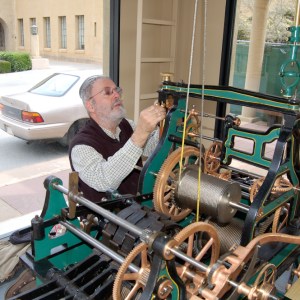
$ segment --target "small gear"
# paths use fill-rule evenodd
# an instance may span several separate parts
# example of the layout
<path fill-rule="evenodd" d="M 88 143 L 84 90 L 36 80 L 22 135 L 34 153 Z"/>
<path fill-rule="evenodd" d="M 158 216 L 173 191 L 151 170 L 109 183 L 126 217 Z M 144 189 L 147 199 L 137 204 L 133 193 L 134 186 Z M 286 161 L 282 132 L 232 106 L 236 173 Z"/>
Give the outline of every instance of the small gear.
<path fill-rule="evenodd" d="M 196 108 L 192 108 L 186 120 L 186 124 L 188 124 L 185 131 L 185 136 L 189 137 L 190 140 L 194 141 L 198 140 L 197 139 L 200 135 L 200 128 L 201 122 L 199 118 L 199 112 L 194 109 Z"/>
<path fill-rule="evenodd" d="M 146 285 L 150 272 L 150 267 L 151 269 L 150 263 L 148 257 L 148 247 L 146 243 L 141 243 L 133 249 L 129 254 L 119 269 L 117 273 L 113 287 L 113 300 L 126 300 L 135 299 L 135 296 L 140 293 L 140 291 L 144 289 Z M 138 272 L 132 272 L 128 270 L 129 265 L 138 257 L 140 258 L 140 264 L 139 268 L 140 268 Z M 121 294 L 123 290 L 123 283 L 127 281 L 131 282 L 133 286 L 129 290 L 126 296 L 121 298 Z"/>
<path fill-rule="evenodd" d="M 188 125 L 185 132 L 187 133 L 185 135 L 189 137 L 190 140 L 194 141 L 198 140 L 197 139 L 200 135 L 200 124 L 193 124 L 193 123 Z"/>
<path fill-rule="evenodd" d="M 204 169 L 206 173 L 213 173 L 217 172 L 220 166 L 221 165 L 220 160 L 222 145 L 220 142 L 214 142 L 208 149 L 205 153 L 204 162 Z"/>
<path fill-rule="evenodd" d="M 275 285 L 276 274 L 277 272 L 275 265 L 269 263 L 269 264 L 265 265 L 259 273 L 257 277 L 249 294 L 247 295 L 249 300 L 263 299 L 270 299 L 270 295 L 274 295 L 276 290 Z"/>

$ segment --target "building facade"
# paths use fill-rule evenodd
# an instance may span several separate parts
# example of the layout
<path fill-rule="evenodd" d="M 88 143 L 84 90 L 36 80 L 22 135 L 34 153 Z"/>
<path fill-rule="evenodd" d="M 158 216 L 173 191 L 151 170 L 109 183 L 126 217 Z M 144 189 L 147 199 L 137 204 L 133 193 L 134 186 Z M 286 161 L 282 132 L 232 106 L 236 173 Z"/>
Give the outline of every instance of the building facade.
<path fill-rule="evenodd" d="M 38 0 L 0 0 L 1 7 L 0 20 L 0 51 L 22 51 L 36 54 L 37 47 L 40 57 L 63 59 L 81 62 L 103 62 L 103 33 L 104 29 L 103 22 L 103 0 L 89 0 L 88 2 L 81 0 L 46 0 L 42 1 Z"/>

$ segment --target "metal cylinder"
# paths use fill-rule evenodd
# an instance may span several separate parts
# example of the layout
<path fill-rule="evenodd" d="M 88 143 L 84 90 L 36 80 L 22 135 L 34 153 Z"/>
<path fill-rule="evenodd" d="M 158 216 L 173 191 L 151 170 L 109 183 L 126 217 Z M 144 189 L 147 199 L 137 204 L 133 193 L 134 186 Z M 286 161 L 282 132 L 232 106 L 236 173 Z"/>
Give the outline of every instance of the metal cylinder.
<path fill-rule="evenodd" d="M 44 224 L 43 219 L 37 215 L 31 220 L 32 229 L 33 239 L 36 240 L 41 240 L 45 237 Z"/>
<path fill-rule="evenodd" d="M 239 203 L 241 198 L 241 189 L 239 184 L 235 182 L 230 182 L 207 174 L 201 173 L 200 188 L 200 213 L 210 217 L 222 224 L 228 224 L 236 213 L 236 208 L 232 207 L 229 203 Z M 178 206 L 182 208 L 189 208 L 194 210 L 197 208 L 198 190 L 198 166 L 192 165 L 186 168 L 182 173 L 175 192 L 175 200 Z"/>
<path fill-rule="evenodd" d="M 240 219 L 236 218 L 233 218 L 230 224 L 224 225 L 226 226 L 221 226 L 215 222 L 211 220 L 208 221 L 209 224 L 213 225 L 217 232 L 220 242 L 220 255 L 224 254 L 229 251 L 230 248 L 234 245 L 240 245 L 241 238 L 242 234 L 242 230 L 244 225 L 244 221 Z"/>

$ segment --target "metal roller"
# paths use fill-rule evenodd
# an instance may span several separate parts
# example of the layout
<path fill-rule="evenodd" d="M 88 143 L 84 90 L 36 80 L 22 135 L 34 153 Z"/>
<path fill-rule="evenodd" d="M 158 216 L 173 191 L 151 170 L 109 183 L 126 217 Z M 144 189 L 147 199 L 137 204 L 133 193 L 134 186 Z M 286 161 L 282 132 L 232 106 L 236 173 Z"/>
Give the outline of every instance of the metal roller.
<path fill-rule="evenodd" d="M 222 224 L 226 224 L 230 222 L 236 212 L 234 204 L 238 204 L 241 198 L 241 189 L 239 184 L 235 182 L 230 182 L 203 173 L 201 174 L 200 195 L 200 212 L 215 219 Z M 191 165 L 186 168 L 182 175 L 175 191 L 175 199 L 179 207 L 186 208 L 195 209 L 197 208 L 198 190 L 198 173 L 199 171 L 197 166 Z"/>
<path fill-rule="evenodd" d="M 244 224 L 243 220 L 237 218 L 233 218 L 230 224 L 224 225 L 226 226 L 221 226 L 215 222 L 211 220 L 206 221 L 210 224 L 213 225 L 217 232 L 220 242 L 220 253 L 221 255 L 229 251 L 230 248 L 234 245 L 239 245 L 241 239 L 242 231 Z"/>

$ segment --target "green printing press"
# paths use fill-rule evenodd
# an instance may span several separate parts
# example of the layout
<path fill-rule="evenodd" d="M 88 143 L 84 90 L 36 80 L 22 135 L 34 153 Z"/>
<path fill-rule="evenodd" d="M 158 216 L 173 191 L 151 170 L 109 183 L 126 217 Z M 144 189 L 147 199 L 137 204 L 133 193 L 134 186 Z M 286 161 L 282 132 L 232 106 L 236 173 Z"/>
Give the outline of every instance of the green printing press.
<path fill-rule="evenodd" d="M 141 171 L 138 196 L 121 195 L 116 191 L 111 191 L 96 204 L 83 197 L 78 191 L 78 176 L 75 172 L 70 174 L 69 187 L 65 188 L 61 180 L 52 176 L 45 179 L 46 196 L 43 213 L 32 220 L 32 225 L 22 232 L 31 232 L 31 247 L 21 258 L 24 265 L 36 274 L 36 287 L 10 299 L 219 299 L 294 299 L 293 294 L 298 285 L 300 244 L 299 193 L 300 150 L 299 101 L 291 98 L 274 97 L 230 87 L 190 85 L 172 82 L 167 75 L 158 93 L 158 102 L 167 109 L 167 117 L 161 125 L 160 141 L 155 151 L 145 164 Z M 275 113 L 282 117 L 282 123 L 270 126 L 266 131 L 244 128 L 239 118 L 231 114 L 219 118 L 197 111 L 194 106 L 190 109 L 186 108 L 187 96 L 197 101 L 203 97 L 208 101 L 238 105 Z M 205 118 L 217 119 L 222 125 L 222 131 L 219 138 L 205 136 L 201 121 Z M 285 289 L 278 288 L 278 282 L 284 280 Z M 272 147 L 273 155 L 268 155 Z"/>

